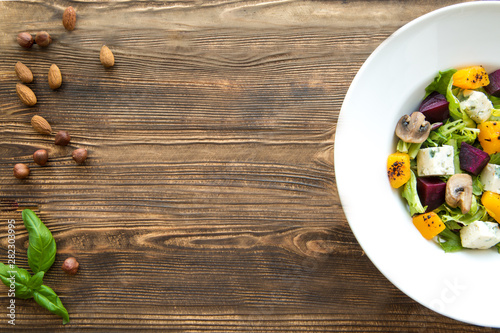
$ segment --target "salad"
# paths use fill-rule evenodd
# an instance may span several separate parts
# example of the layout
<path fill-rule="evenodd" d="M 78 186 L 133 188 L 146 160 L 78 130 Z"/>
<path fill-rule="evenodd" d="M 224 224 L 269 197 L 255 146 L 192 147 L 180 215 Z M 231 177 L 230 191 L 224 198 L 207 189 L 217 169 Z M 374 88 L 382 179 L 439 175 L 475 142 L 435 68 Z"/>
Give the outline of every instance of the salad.
<path fill-rule="evenodd" d="M 425 239 L 436 241 L 446 252 L 454 252 L 464 248 L 475 249 L 486 249 L 495 248 L 500 252 L 500 69 L 489 74 L 482 66 L 472 66 L 467 68 L 442 70 L 427 87 L 418 111 L 403 116 L 396 125 L 395 134 L 399 140 L 395 152 L 389 155 L 387 162 L 387 172 L 391 186 L 398 189 L 405 200 L 414 225 Z"/>

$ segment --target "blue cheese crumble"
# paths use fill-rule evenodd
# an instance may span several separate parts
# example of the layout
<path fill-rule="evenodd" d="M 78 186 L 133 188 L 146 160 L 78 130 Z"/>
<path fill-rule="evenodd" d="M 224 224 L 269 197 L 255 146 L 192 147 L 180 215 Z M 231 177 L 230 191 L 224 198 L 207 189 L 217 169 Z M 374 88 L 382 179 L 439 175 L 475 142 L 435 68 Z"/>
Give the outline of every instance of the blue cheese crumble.
<path fill-rule="evenodd" d="M 443 145 L 442 147 L 438 147 L 424 148 L 420 149 L 417 155 L 417 172 L 419 177 L 426 176 L 442 176 L 453 175 L 455 170 L 454 165 L 454 147 L 447 145 Z"/>

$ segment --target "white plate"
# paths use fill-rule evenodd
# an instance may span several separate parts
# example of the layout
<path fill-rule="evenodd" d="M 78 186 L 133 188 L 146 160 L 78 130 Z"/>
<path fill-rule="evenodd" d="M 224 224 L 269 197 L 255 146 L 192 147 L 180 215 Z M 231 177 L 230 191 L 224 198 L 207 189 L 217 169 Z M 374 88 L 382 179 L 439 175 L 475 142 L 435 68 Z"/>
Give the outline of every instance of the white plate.
<path fill-rule="evenodd" d="M 424 89 L 433 79 L 439 70 L 463 67 L 470 65 L 482 65 L 489 71 L 500 69 L 500 2 L 472 2 L 446 7 L 423 16 L 402 27 L 378 47 L 362 66 L 352 83 L 343 103 L 336 132 L 334 156 L 337 186 L 346 217 L 358 241 L 372 262 L 396 287 L 419 303 L 443 315 L 472 324 L 500 328 L 499 304 L 500 300 L 500 255 L 495 250 L 469 251 L 446 253 L 434 242 L 425 240 L 413 225 L 399 192 L 390 187 L 386 172 L 386 163 L 388 155 L 394 152 L 396 143 L 394 128 L 399 118 L 416 110 L 424 94 Z"/>

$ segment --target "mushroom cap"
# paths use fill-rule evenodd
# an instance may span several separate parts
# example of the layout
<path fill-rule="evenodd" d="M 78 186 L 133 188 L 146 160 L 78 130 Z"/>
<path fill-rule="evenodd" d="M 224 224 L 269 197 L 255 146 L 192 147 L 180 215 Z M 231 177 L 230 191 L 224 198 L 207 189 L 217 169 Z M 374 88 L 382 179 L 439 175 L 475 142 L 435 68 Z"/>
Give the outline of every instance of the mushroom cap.
<path fill-rule="evenodd" d="M 472 183 L 472 177 L 467 174 L 456 174 L 449 178 L 446 184 L 445 200 L 448 205 L 454 208 L 459 207 L 464 215 L 469 212 L 471 208 L 472 200 L 472 192 L 473 188 Z"/>
<path fill-rule="evenodd" d="M 401 117 L 397 124 L 396 128 L 395 133 L 399 138 L 405 142 L 412 143 L 421 143 L 425 141 L 428 137 L 431 130 L 431 124 L 425 120 L 425 115 L 420 112 L 416 111 L 409 115 L 405 115 Z"/>

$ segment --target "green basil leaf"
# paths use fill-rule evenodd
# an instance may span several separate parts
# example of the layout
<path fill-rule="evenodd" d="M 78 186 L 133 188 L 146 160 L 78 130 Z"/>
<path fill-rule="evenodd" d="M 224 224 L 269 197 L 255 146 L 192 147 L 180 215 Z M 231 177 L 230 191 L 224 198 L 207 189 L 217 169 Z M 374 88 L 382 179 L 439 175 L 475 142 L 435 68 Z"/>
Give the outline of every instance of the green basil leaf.
<path fill-rule="evenodd" d="M 52 265 L 55 260 L 56 250 L 56 243 L 49 229 L 45 226 L 34 212 L 29 209 L 24 209 L 22 213 L 24 224 L 29 234 L 28 263 L 31 269 L 35 274 L 41 271 L 46 272 Z"/>
<path fill-rule="evenodd" d="M 41 285 L 38 289 L 34 291 L 33 297 L 38 304 L 48 310 L 52 313 L 58 315 L 63 318 L 63 324 L 67 324 L 70 321 L 68 312 L 63 305 L 60 299 L 54 291 L 49 287 L 45 285 Z"/>
<path fill-rule="evenodd" d="M 31 277 L 28 271 L 24 269 L 20 268 L 13 264 L 7 265 L 0 263 L 0 279 L 9 289 L 9 295 L 10 293 L 11 285 L 14 284 L 14 293 L 15 297 L 22 299 L 28 299 L 33 297 L 33 290 L 27 286 L 29 282 Z"/>
<path fill-rule="evenodd" d="M 34 290 L 38 289 L 42 284 L 43 282 L 43 278 L 45 273 L 42 271 L 41 271 L 36 274 L 32 276 L 31 277 L 27 285 L 30 288 Z"/>

